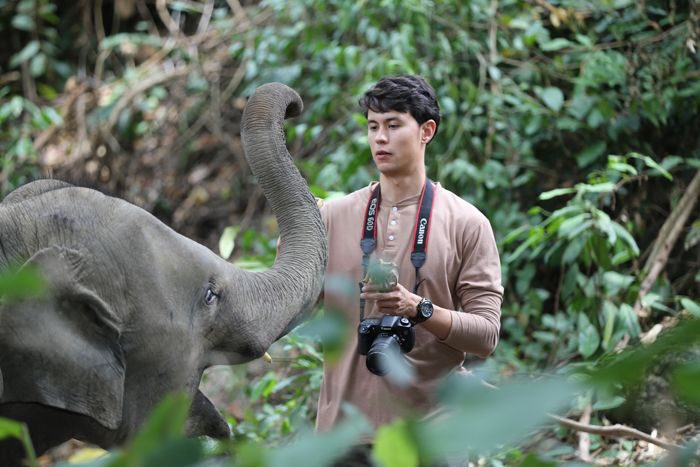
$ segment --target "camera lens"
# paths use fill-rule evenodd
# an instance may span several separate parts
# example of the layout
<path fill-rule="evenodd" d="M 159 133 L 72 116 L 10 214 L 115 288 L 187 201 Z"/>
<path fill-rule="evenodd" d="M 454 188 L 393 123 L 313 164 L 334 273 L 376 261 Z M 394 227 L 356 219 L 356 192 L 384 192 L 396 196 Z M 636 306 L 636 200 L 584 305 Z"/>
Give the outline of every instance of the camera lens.
<path fill-rule="evenodd" d="M 368 370 L 374 374 L 380 376 L 384 376 L 390 371 L 392 363 L 395 359 L 400 358 L 400 348 L 397 335 L 379 334 L 376 338 L 367 354 L 366 363 Z"/>

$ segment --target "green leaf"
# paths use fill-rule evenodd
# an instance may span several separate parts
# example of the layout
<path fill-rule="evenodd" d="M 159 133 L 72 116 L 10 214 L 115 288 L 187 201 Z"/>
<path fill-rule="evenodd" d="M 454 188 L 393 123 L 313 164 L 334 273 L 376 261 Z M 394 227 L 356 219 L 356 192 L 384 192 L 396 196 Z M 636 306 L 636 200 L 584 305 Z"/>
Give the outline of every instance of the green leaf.
<path fill-rule="evenodd" d="M 26 461 L 30 467 L 37 467 L 38 465 L 33 445 L 26 425 L 25 424 L 11 419 L 0 417 L 0 440 L 12 437 L 17 439 L 22 443 L 26 456 Z"/>
<path fill-rule="evenodd" d="M 240 230 L 240 228 L 236 226 L 230 226 L 225 228 L 220 238 L 219 243 L 219 248 L 220 256 L 225 259 L 229 259 L 235 247 L 235 241 L 238 234 Z"/>
<path fill-rule="evenodd" d="M 631 348 L 620 354 L 612 356 L 601 365 L 590 372 L 590 382 L 602 386 L 609 386 L 622 384 L 629 385 L 634 385 L 638 384 L 651 365 L 656 361 L 656 357 L 681 349 L 686 349 L 700 342 L 700 320 L 686 320 L 661 335 L 653 344 Z M 627 304 L 623 304 L 620 308 L 621 313 L 626 308 L 634 316 L 633 308 Z"/>
<path fill-rule="evenodd" d="M 590 322 L 587 316 L 581 311 L 578 318 L 578 349 L 580 354 L 585 358 L 592 356 L 598 349 L 600 342 L 600 337 L 598 331 Z"/>
<path fill-rule="evenodd" d="M 547 200 L 552 198 L 569 194 L 576 193 L 577 190 L 574 188 L 558 188 L 541 193 L 538 198 L 541 200 Z"/>
<path fill-rule="evenodd" d="M 596 400 L 592 407 L 595 411 L 609 410 L 618 407 L 624 403 L 626 399 L 624 397 L 617 395 L 606 394 L 603 396 L 599 396 Z"/>
<path fill-rule="evenodd" d="M 617 307 L 610 301 L 606 300 L 603 304 L 603 317 L 605 321 L 605 325 L 603 331 L 602 346 L 605 351 L 609 351 L 611 346 L 611 341 L 614 329 L 615 322 L 617 313 Z"/>
<path fill-rule="evenodd" d="M 599 141 L 587 147 L 576 155 L 577 163 L 579 167 L 586 167 L 591 164 L 602 155 L 605 151 L 606 147 L 606 143 L 603 141 Z"/>
<path fill-rule="evenodd" d="M 250 401 L 257 401 L 262 398 L 267 398 L 273 391 L 275 387 L 276 383 L 276 377 L 274 373 L 268 372 L 253 386 L 250 397 Z"/>
<path fill-rule="evenodd" d="M 557 38 L 550 41 L 541 44 L 540 47 L 542 50 L 547 52 L 560 50 L 566 48 L 574 47 L 577 45 L 567 39 L 561 38 Z"/>
<path fill-rule="evenodd" d="M 174 439 L 167 439 L 158 444 L 155 450 L 144 458 L 142 466 L 147 467 L 158 467 L 162 466 L 175 467 L 190 467 L 196 465 L 204 459 L 204 451 L 201 440 L 195 439 L 191 439 L 179 437 Z"/>
<path fill-rule="evenodd" d="M 661 174 L 661 175 L 669 180 L 673 180 L 673 176 L 664 168 L 659 164 L 652 158 L 648 156 L 634 152 L 629 154 L 631 156 L 640 159 L 649 167 L 655 170 Z"/>
<path fill-rule="evenodd" d="M 46 55 L 42 53 L 38 53 L 31 59 L 30 66 L 30 73 L 33 77 L 37 77 L 43 74 L 46 70 L 47 59 Z"/>
<path fill-rule="evenodd" d="M 583 213 L 579 214 L 565 220 L 560 224 L 557 230 L 558 236 L 562 237 L 573 238 L 571 234 L 575 234 L 580 231 L 581 227 L 585 225 L 587 227 L 591 223 L 586 221 L 589 221 L 590 217 L 590 213 Z"/>
<path fill-rule="evenodd" d="M 607 297 L 613 297 L 626 290 L 634 281 L 635 277 L 631 275 L 626 275 L 613 271 L 605 271 L 602 276 Z"/>
<path fill-rule="evenodd" d="M 40 48 L 40 44 L 37 40 L 33 40 L 28 43 L 25 47 L 16 54 L 11 57 L 10 63 L 10 67 L 13 68 L 31 59 L 39 52 Z"/>
<path fill-rule="evenodd" d="M 671 379 L 672 388 L 684 399 L 700 408 L 700 391 L 698 391 L 698 387 L 700 387 L 700 365 L 697 361 L 680 365 L 673 371 Z"/>
<path fill-rule="evenodd" d="M 344 420 L 337 426 L 329 432 L 315 432 L 309 431 L 298 434 L 293 442 L 278 448 L 266 451 L 269 462 L 265 464 L 241 464 L 242 467 L 286 467 L 292 466 L 321 467 L 332 465 L 334 461 L 343 456 L 358 440 L 361 436 L 365 435 L 371 431 L 371 426 L 365 417 L 351 406 L 347 405 L 344 408 Z"/>
<path fill-rule="evenodd" d="M 565 264 L 576 262 L 582 250 L 585 245 L 585 239 L 581 237 L 576 237 L 570 241 L 565 250 L 562 256 L 562 263 Z"/>
<path fill-rule="evenodd" d="M 555 112 L 559 112 L 563 106 L 564 100 L 564 95 L 560 88 L 553 87 L 548 87 L 538 91 L 537 94 L 550 109 Z"/>
<path fill-rule="evenodd" d="M 616 186 L 615 183 L 609 182 L 602 182 L 604 183 L 588 184 L 578 184 L 575 186 L 583 192 L 592 193 L 609 193 L 614 191 Z"/>
<path fill-rule="evenodd" d="M 185 423 L 188 416 L 191 403 L 191 398 L 185 393 L 175 393 L 167 396 L 157 405 L 142 428 L 127 448 L 126 451 L 110 462 L 109 467 L 130 467 L 136 465 L 147 465 L 145 461 L 151 456 L 157 459 L 164 443 L 183 439 Z"/>
<path fill-rule="evenodd" d="M 700 319 L 700 304 L 687 297 L 681 297 L 680 302 L 684 309 L 696 317 Z"/>
<path fill-rule="evenodd" d="M 24 14 L 18 14 L 13 17 L 11 22 L 13 27 L 19 30 L 30 32 L 34 30 L 35 26 L 35 22 L 31 16 Z"/>
<path fill-rule="evenodd" d="M 40 273 L 36 269 L 29 267 L 25 267 L 18 270 L 10 270 L 0 271 L 0 298 L 10 301 L 42 296 L 46 289 L 46 282 Z"/>
<path fill-rule="evenodd" d="M 413 437 L 404 420 L 400 420 L 391 424 L 382 426 L 377 431 L 374 442 L 373 453 L 374 457 L 385 467 L 419 467 L 419 457 Z"/>
<path fill-rule="evenodd" d="M 443 415 L 416 426 L 416 439 L 421 440 L 421 460 L 444 460 L 445 456 L 458 455 L 462 456 L 475 453 L 486 454 L 500 447 L 510 445 L 523 439 L 542 426 L 551 422 L 548 413 L 555 413 L 567 407 L 578 386 L 561 377 L 533 379 L 527 378 L 513 378 L 503 382 L 497 389 L 485 385 L 476 374 L 467 378 L 455 377 L 447 380 L 443 388 L 443 398 L 448 407 Z M 480 420 L 477 425 L 473 420 Z"/>
<path fill-rule="evenodd" d="M 622 226 L 616 222 L 612 222 L 612 227 L 615 231 L 620 239 L 622 239 L 628 247 L 634 256 L 638 256 L 640 252 L 635 240 L 629 232 Z"/>
<path fill-rule="evenodd" d="M 12 437 L 16 438 L 21 440 L 22 436 L 22 423 L 9 419 L 0 417 L 0 440 Z"/>

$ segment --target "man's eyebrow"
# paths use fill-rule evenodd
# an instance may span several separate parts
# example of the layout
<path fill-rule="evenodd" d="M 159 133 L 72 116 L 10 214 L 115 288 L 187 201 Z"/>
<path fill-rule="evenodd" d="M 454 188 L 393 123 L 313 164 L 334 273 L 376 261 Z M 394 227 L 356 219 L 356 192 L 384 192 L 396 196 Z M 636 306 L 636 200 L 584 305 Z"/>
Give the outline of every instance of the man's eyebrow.
<path fill-rule="evenodd" d="M 391 116 L 383 119 L 379 119 L 379 121 L 388 122 L 396 121 L 400 121 L 400 117 L 396 116 Z M 378 123 L 378 120 L 376 119 L 370 119 L 372 118 L 368 119 L 368 123 Z"/>

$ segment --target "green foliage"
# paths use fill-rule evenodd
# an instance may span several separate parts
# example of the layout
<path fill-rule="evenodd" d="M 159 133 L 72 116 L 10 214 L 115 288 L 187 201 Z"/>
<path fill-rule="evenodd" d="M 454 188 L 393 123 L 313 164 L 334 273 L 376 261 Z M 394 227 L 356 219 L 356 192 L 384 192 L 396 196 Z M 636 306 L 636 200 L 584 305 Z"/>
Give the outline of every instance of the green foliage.
<path fill-rule="evenodd" d="M 204 459 L 204 446 L 200 440 L 184 438 L 184 429 L 191 401 L 189 397 L 183 394 L 171 394 L 160 401 L 134 439 L 122 450 L 115 450 L 89 463 L 79 464 L 88 467 L 154 467 L 166 465 L 176 467 L 182 467 L 196 465 Z M 64 467 L 72 464 L 59 464 Z"/>
<path fill-rule="evenodd" d="M 572 0 L 527 3 L 517 0 L 347 2 L 338 0 L 267 0 L 245 8 L 245 21 L 217 1 L 206 33 L 178 41 L 142 18 L 110 31 L 92 35 L 62 2 L 54 0 L 0 0 L 0 31 L 7 38 L 5 52 L 0 53 L 0 190 L 2 194 L 38 175 L 37 135 L 64 124 L 57 98 L 68 76 L 85 75 L 101 84 L 98 104 L 85 115 L 88 130 L 104 132 L 127 149 L 173 123 L 163 105 L 172 101 L 186 102 L 175 125 L 185 136 L 192 136 L 219 111 L 221 91 L 209 65 L 245 72 L 233 95 L 243 98 L 264 81 L 283 81 L 298 90 L 304 99 L 306 111 L 287 125 L 288 142 L 317 197 L 352 191 L 376 178 L 366 141 L 366 118 L 358 113 L 357 99 L 372 82 L 389 73 L 421 73 L 435 86 L 443 114 L 438 135 L 428 148 L 428 175 L 481 209 L 491 220 L 501 252 L 505 291 L 501 341 L 492 362 L 501 370 L 520 372 L 578 363 L 563 370 L 600 372 L 613 378 L 644 370 L 640 362 L 663 350 L 653 346 L 609 367 L 612 351 L 629 337 L 631 342 L 663 316 L 698 316 L 700 222 L 695 212 L 667 269 L 642 303 L 653 311 L 648 322 L 640 322 L 632 307 L 639 290 L 639 267 L 667 214 L 679 200 L 691 173 L 700 168 L 697 123 L 700 106 L 697 44 L 700 31 L 696 2 L 632 1 L 577 2 Z M 241 465 L 281 465 L 285 454 L 303 456 L 322 445 L 321 463 L 362 431 L 360 422 L 346 426 L 341 434 L 309 436 L 292 445 L 283 444 L 310 424 L 323 361 L 314 338 L 323 340 L 323 358 L 333 359 L 348 333 L 344 324 L 327 320 L 310 323 L 304 336 L 285 341 L 289 368 L 266 371 L 256 381 L 242 381 L 231 391 L 240 391 L 254 406 L 233 426 L 238 438 L 251 442 L 235 449 Z M 275 261 L 276 233 L 232 229 L 225 231 L 219 248 L 224 258 L 235 254 L 236 265 L 259 272 Z M 136 52 L 154 50 L 171 67 L 192 66 L 182 89 L 155 81 L 136 99 L 125 99 L 133 89 L 153 78 L 153 68 L 140 68 Z M 405 446 L 417 422 L 407 420 L 382 430 L 377 456 L 390 464 L 395 446 Z M 486 443 L 511 445 L 493 456 L 505 464 L 546 465 L 549 458 L 520 450 L 514 437 Z M 205 17 L 204 2 L 167 2 L 183 29 Z M 596 386 L 582 391 L 598 411 L 621 404 L 616 388 Z M 687 365 L 675 371 L 673 388 L 693 403 L 692 384 L 697 381 L 697 366 Z M 469 428 L 453 422 L 445 436 L 457 448 L 460 441 L 448 436 Z M 503 408 L 495 406 L 487 417 L 503 423 Z M 285 445 L 271 453 L 258 451 L 259 444 Z M 187 166 L 189 137 L 178 156 Z M 520 402 L 538 407 L 542 401 L 532 395 Z M 420 460 L 433 455 L 419 450 Z M 238 27 L 248 21 L 256 27 Z"/>
<path fill-rule="evenodd" d="M 26 452 L 26 460 L 29 467 L 34 467 L 38 466 L 37 460 L 29 434 L 29 433 L 25 424 L 13 420 L 0 417 L 0 441 L 9 438 L 15 438 L 21 442 Z M 2 387 L 0 383 L 0 390 Z"/>
<path fill-rule="evenodd" d="M 241 387 L 234 387 L 230 390 L 240 390 L 245 397 L 244 415 L 241 419 L 229 418 L 236 439 L 259 443 L 264 442 L 272 446 L 288 439 L 300 430 L 308 429 L 315 414 L 322 373 L 322 359 L 321 354 L 314 344 L 314 341 L 295 332 L 285 337 L 270 350 L 273 359 L 271 363 L 275 368 L 265 372 L 253 382 L 243 376 L 237 384 Z"/>
<path fill-rule="evenodd" d="M 11 96 L 9 89 L 0 87 L 0 152 L 3 156 L 0 160 L 0 168 L 3 175 L 0 179 L 0 194 L 5 193 L 36 177 L 37 155 L 31 137 L 31 133 L 44 130 L 52 125 L 61 123 L 62 119 L 52 106 L 39 106 L 24 97 L 17 95 Z"/>
<path fill-rule="evenodd" d="M 12 301 L 24 298 L 41 296 L 46 291 L 46 284 L 44 278 L 35 270 L 29 267 L 18 269 L 0 269 L 0 296 L 3 300 Z"/>
<path fill-rule="evenodd" d="M 636 296 L 637 278 L 635 272 L 637 265 L 632 261 L 641 253 L 635 238 L 634 224 L 630 222 L 623 223 L 613 220 L 607 212 L 624 192 L 626 185 L 642 178 L 658 177 L 673 178 L 665 167 L 678 164 L 677 158 L 667 158 L 659 164 L 649 157 L 634 153 L 624 156 L 610 155 L 605 170 L 596 170 L 589 174 L 587 183 L 577 183 L 572 187 L 549 190 L 538 196 L 542 202 L 568 196 L 568 201 L 561 207 L 550 212 L 540 207 L 530 209 L 530 222 L 512 231 L 504 240 L 504 246 L 512 251 L 502 259 L 506 270 L 513 273 L 516 292 L 531 304 L 519 312 L 518 321 L 509 320 L 506 324 L 507 328 L 525 323 L 546 329 L 533 331 L 532 335 L 540 344 L 539 357 L 548 352 L 548 361 L 552 363 L 570 358 L 576 353 L 587 359 L 612 350 L 625 337 L 638 337 L 641 329 L 631 304 Z M 538 282 L 529 265 L 540 264 L 558 272 L 555 315 L 542 314 L 542 301 L 540 296 L 532 294 L 532 286 Z M 655 301 L 649 303 L 654 307 L 667 311 L 672 309 Z M 569 335 L 568 345 L 560 344 Z M 685 302 L 691 310 L 692 304 Z"/>

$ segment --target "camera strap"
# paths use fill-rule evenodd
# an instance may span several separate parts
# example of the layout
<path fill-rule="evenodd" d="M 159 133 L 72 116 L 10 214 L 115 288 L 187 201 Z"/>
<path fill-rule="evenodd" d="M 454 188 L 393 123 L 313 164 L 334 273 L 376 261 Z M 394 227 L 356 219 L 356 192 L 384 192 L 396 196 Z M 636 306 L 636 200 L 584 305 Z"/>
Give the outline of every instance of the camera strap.
<path fill-rule="evenodd" d="M 413 235 L 413 246 L 410 259 L 416 271 L 416 278 L 413 290 L 415 294 L 422 282 L 419 278 L 419 270 L 425 263 L 427 256 L 427 245 L 430 221 L 434 198 L 434 189 L 433 184 L 427 177 L 420 195 Z M 362 259 L 363 279 L 366 275 L 368 270 L 370 257 L 377 245 L 377 220 L 378 212 L 381 201 L 381 190 L 378 183 L 372 192 L 368 201 L 364 219 L 362 236 L 360 244 L 363 255 Z M 360 320 L 364 319 L 365 300 L 360 298 Z M 362 290 L 363 284 L 361 280 L 358 285 Z"/>

